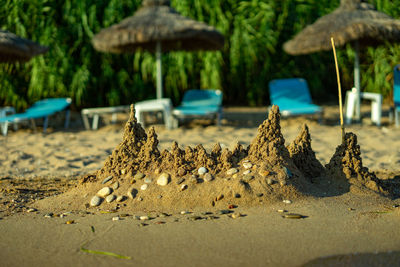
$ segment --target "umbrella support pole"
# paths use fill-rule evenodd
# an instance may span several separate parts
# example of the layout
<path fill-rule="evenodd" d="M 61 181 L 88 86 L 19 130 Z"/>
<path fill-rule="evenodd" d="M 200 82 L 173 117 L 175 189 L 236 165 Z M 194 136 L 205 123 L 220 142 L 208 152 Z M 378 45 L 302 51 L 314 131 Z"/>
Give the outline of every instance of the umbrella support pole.
<path fill-rule="evenodd" d="M 157 77 L 157 89 L 156 93 L 157 95 L 157 99 L 159 99 L 163 98 L 162 91 L 162 67 L 161 50 L 162 50 L 161 46 L 161 42 L 157 42 L 156 45 L 156 59 Z"/>
<path fill-rule="evenodd" d="M 360 80 L 360 71 L 359 52 L 359 42 L 357 41 L 355 41 L 354 46 L 355 51 L 354 70 L 354 87 L 355 87 L 357 91 L 356 96 L 355 110 L 355 114 L 352 114 L 354 119 L 357 121 L 359 121 L 361 117 L 360 110 L 361 101 L 360 96 L 361 91 Z"/>

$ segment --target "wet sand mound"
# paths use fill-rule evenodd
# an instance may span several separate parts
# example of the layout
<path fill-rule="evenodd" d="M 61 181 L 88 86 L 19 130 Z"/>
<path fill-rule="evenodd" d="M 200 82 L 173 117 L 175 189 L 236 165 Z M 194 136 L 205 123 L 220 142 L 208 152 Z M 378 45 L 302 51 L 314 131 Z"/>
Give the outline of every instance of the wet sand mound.
<path fill-rule="evenodd" d="M 367 188 L 373 191 L 381 194 L 385 196 L 392 196 L 392 189 L 385 185 L 384 181 L 378 179 L 374 173 L 369 172 L 368 168 L 363 166 L 362 161 L 360 147 L 357 142 L 357 136 L 353 133 L 345 133 L 345 138 L 344 143 L 338 146 L 335 153 L 328 164 L 326 165 L 327 175 L 339 183 L 347 182 L 350 186 L 350 190 L 354 193 L 363 193 L 365 188 Z"/>
<path fill-rule="evenodd" d="M 134 109 L 132 104 L 129 119 L 124 128 L 123 140 L 114 150 L 97 173 L 85 176 L 77 187 L 63 195 L 48 199 L 38 205 L 57 206 L 61 209 L 79 209 L 83 208 L 109 210 L 127 209 L 138 210 L 171 210 L 204 207 L 226 208 L 233 205 L 251 206 L 289 199 L 293 200 L 308 195 L 314 196 L 321 195 L 321 190 L 333 190 L 329 188 L 322 189 L 314 184 L 324 177 L 325 170 L 316 158 L 311 146 L 311 139 L 308 127 L 304 126 L 298 137 L 287 148 L 280 127 L 280 114 L 277 106 L 273 106 L 268 117 L 259 127 L 257 135 L 246 149 L 238 142 L 232 150 L 222 148 L 217 142 L 209 154 L 201 144 L 194 147 L 180 148 L 177 142 L 173 142 L 170 150 L 159 151 L 157 136 L 153 127 L 146 133 L 134 116 Z M 385 195 L 389 195 L 375 176 L 362 167 L 359 147 L 353 134 L 347 134 L 346 144 L 339 146 L 332 160 L 326 167 L 329 175 L 358 186 L 361 190 L 365 187 Z"/>

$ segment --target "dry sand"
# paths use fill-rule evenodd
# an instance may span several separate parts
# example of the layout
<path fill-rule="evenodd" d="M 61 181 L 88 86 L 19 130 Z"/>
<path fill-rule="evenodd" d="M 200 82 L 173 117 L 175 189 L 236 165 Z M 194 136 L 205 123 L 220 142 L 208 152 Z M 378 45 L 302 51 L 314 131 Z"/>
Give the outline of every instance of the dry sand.
<path fill-rule="evenodd" d="M 191 205 L 184 207 L 192 214 L 179 215 L 180 207 L 164 206 L 157 210 L 157 201 L 152 205 L 138 206 L 134 209 L 121 208 L 116 213 L 102 214 L 106 209 L 91 208 L 86 209 L 82 200 L 72 202 L 70 192 L 81 190 L 80 198 L 87 199 L 94 189 L 82 191 L 84 185 L 77 185 L 76 177 L 101 169 L 106 159 L 121 141 L 123 132 L 121 125 L 107 125 L 98 131 L 66 132 L 56 132 L 45 135 L 22 130 L 1 138 L 0 169 L 0 230 L 3 234 L 0 240 L 0 257 L 4 266 L 45 265 L 162 265 L 166 266 L 187 265 L 203 266 L 216 265 L 297 266 L 308 263 L 309 266 L 350 264 L 354 266 L 365 266 L 365 263 L 396 266 L 400 261 L 400 236 L 396 235 L 400 219 L 399 200 L 376 194 L 359 195 L 344 191 L 322 195 L 323 190 L 311 196 L 298 198 L 291 194 L 293 204 L 282 204 L 282 195 L 271 201 L 265 198 L 257 205 L 252 202 L 223 201 L 214 206 Z M 156 127 L 160 149 L 170 149 L 172 141 L 178 141 L 181 148 L 189 145 L 193 147 L 200 143 L 210 152 L 216 142 L 221 142 L 221 148 L 233 148 L 237 141 L 246 148 L 257 135 L 257 128 L 268 115 L 265 109 L 232 109 L 227 109 L 223 127 L 207 126 L 196 124 L 169 131 L 160 126 Z M 357 134 L 364 166 L 375 172 L 379 178 L 395 178 L 399 173 L 397 166 L 400 159 L 398 130 L 388 124 L 382 127 L 368 126 L 367 122 L 362 125 L 352 125 L 349 130 Z M 292 118 L 281 121 L 282 132 L 288 146 L 296 137 L 305 121 L 309 127 L 316 158 L 324 165 L 328 163 L 341 141 L 336 111 L 328 106 L 323 126 L 306 118 Z M 128 260 L 81 252 L 81 246 L 89 249 L 113 252 L 132 257 Z M 277 209 L 283 209 L 305 216 L 301 219 L 284 219 Z M 72 212 L 62 217 L 43 218 L 47 212 L 59 213 L 68 212 L 68 203 Z M 236 219 L 231 218 L 232 214 L 219 214 L 221 210 L 227 210 L 229 205 L 234 205 L 232 213 L 245 215 Z M 65 192 L 73 188 L 69 193 L 35 202 L 34 200 Z M 137 220 L 135 215 L 147 215 L 152 219 L 144 222 Z M 111 221 L 112 216 L 130 214 L 119 221 Z M 28 207 L 37 207 L 39 212 L 25 213 Z M 162 212 L 166 212 L 172 216 L 162 217 Z M 73 219 L 73 224 L 64 224 Z"/>
<path fill-rule="evenodd" d="M 73 128 L 66 132 L 58 128 L 56 132 L 45 135 L 39 132 L 34 135 L 31 130 L 23 129 L 16 132 L 10 131 L 8 136 L 4 137 L 0 136 L 0 177 L 26 178 L 43 177 L 67 177 L 77 175 L 81 175 L 95 171 L 102 167 L 106 158 L 121 141 L 123 132 L 123 126 L 128 117 L 120 115 L 120 123 L 115 125 L 107 125 L 96 131 L 77 131 Z M 247 147 L 257 133 L 257 128 L 267 116 L 267 109 L 263 108 L 254 109 L 246 108 L 226 108 L 223 127 L 207 126 L 198 123 L 184 126 L 174 130 L 167 130 L 161 125 L 154 125 L 159 139 L 159 150 L 170 148 L 173 141 L 178 141 L 180 146 L 195 146 L 201 143 L 209 152 L 215 143 L 220 142 L 222 148 L 232 148 L 237 141 Z M 373 171 L 396 171 L 400 162 L 400 145 L 399 130 L 392 125 L 388 125 L 388 120 L 384 116 L 383 127 L 368 125 L 368 118 L 363 125 L 350 125 L 346 129 L 357 134 L 361 150 L 364 165 Z M 325 107 L 326 123 L 320 124 L 314 120 L 309 120 L 303 117 L 283 119 L 281 123 L 281 129 L 287 145 L 295 139 L 299 132 L 303 123 L 307 123 L 310 130 L 312 141 L 312 147 L 316 154 L 317 159 L 323 164 L 327 164 L 341 141 L 337 112 L 335 107 Z"/>

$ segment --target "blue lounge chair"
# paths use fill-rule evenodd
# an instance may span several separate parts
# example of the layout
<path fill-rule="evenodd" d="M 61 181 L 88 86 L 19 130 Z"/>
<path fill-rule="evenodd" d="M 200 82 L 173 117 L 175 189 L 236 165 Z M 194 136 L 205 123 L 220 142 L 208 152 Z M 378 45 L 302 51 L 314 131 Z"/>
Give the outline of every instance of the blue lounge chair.
<path fill-rule="evenodd" d="M 222 114 L 222 100 L 223 96 L 222 91 L 218 90 L 197 90 L 193 89 L 187 91 L 184 95 L 182 100 L 181 105 L 175 108 L 172 113 L 175 119 L 179 120 L 180 119 L 205 118 L 217 119 L 217 124 L 219 127 Z M 175 126 L 177 126 L 175 122 Z"/>
<path fill-rule="evenodd" d="M 400 64 L 399 64 L 395 66 L 394 71 L 394 78 L 393 95 L 394 107 L 395 121 L 396 127 L 399 127 L 400 123 L 399 115 L 400 109 Z"/>
<path fill-rule="evenodd" d="M 291 78 L 289 79 L 279 79 L 270 81 L 269 86 L 271 105 L 278 105 L 282 116 L 312 115 L 317 114 L 322 118 L 323 111 L 322 107 L 316 105 L 312 103 L 312 101 L 307 82 L 301 78 Z"/>
<path fill-rule="evenodd" d="M 40 118 L 44 119 L 43 127 L 43 131 L 46 132 L 48 125 L 49 116 L 61 111 L 66 111 L 65 128 L 67 128 L 69 123 L 69 107 L 71 103 L 71 98 L 52 98 L 50 99 L 44 99 L 36 102 L 29 108 L 23 113 L 19 113 L 3 117 L 0 118 L 0 122 L 1 130 L 3 135 L 7 135 L 8 127 L 8 123 L 17 123 L 23 121 L 31 121 L 33 128 L 36 128 L 34 120 Z"/>

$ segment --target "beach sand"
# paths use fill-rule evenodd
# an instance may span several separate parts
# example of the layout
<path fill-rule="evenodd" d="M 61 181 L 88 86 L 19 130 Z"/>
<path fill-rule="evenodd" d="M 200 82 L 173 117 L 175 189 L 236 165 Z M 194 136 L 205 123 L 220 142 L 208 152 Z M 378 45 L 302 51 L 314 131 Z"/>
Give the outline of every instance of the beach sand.
<path fill-rule="evenodd" d="M 101 169 L 107 158 L 121 141 L 126 117 L 120 117 L 120 124 L 103 126 L 97 131 L 58 130 L 45 135 L 22 129 L 16 132 L 11 131 L 7 137 L 1 137 L 0 170 L 0 257 L 4 266 L 43 265 L 47 266 L 100 265 L 180 266 L 184 265 L 205 266 L 301 266 L 340 265 L 363 266 L 369 264 L 397 266 L 400 261 L 400 237 L 397 233 L 400 217 L 399 199 L 392 199 L 374 194 L 359 195 L 348 192 L 312 195 L 292 199 L 293 203 L 287 204 L 278 199 L 269 202 L 265 200 L 259 205 L 224 202 L 215 206 L 185 207 L 189 213 L 182 216 L 180 207 L 173 207 L 157 209 L 130 209 L 127 218 L 123 209 L 114 213 L 104 213 L 98 208 L 85 209 L 83 202 L 79 210 L 74 206 L 69 214 L 67 204 L 69 191 L 81 187 L 76 178 Z M 232 148 L 238 142 L 247 147 L 257 135 L 257 127 L 268 117 L 267 109 L 226 108 L 222 127 L 210 126 L 207 121 L 192 123 L 173 130 L 166 130 L 162 125 L 155 125 L 160 149 L 171 149 L 172 141 L 178 141 L 180 147 L 202 144 L 207 151 L 211 150 L 216 142 L 220 142 L 221 148 Z M 346 130 L 356 133 L 361 150 L 362 163 L 382 179 L 391 179 L 399 176 L 400 144 L 399 131 L 384 120 L 382 127 L 373 126 L 365 119 L 363 125 L 352 125 Z M 308 124 L 316 157 L 323 165 L 328 163 L 341 141 L 336 107 L 326 107 L 323 125 L 314 120 L 305 117 L 282 119 L 281 128 L 287 146 L 295 139 L 304 123 Z M 124 259 L 84 252 L 81 248 L 112 252 L 131 257 Z M 286 219 L 281 216 L 289 212 L 304 215 L 302 219 Z M 136 216 L 148 215 L 150 220 L 137 220 Z M 244 216 L 235 219 L 230 216 L 239 213 Z M 51 211 L 55 214 L 49 218 L 43 216 Z M 39 211 L 26 212 L 33 206 Z M 121 221 L 111 221 L 120 214 Z M 231 210 L 226 214 L 220 214 L 222 210 Z M 278 213 L 279 209 L 288 210 L 284 213 Z M 59 199 L 65 201 L 57 205 Z"/>

